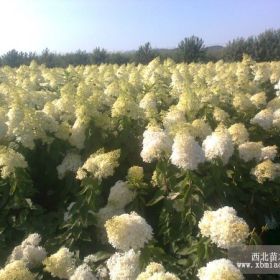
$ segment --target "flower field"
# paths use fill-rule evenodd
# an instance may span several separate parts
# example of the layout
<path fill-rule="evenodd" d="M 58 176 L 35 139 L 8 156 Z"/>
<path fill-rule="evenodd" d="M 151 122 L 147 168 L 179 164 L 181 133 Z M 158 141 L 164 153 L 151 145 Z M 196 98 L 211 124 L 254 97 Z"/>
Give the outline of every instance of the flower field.
<path fill-rule="evenodd" d="M 227 257 L 228 249 L 244 244 L 280 244 L 280 135 L 280 62 L 257 63 L 245 55 L 242 62 L 228 63 L 222 61 L 206 63 L 177 64 L 169 59 L 162 62 L 157 58 L 147 65 L 126 64 L 121 66 L 108 64 L 62 68 L 49 68 L 35 63 L 17 68 L 0 67 L 0 280 L 62 279 L 79 280 L 109 279 L 116 280 L 173 280 L 182 279 L 217 280 L 262 279 L 255 275 L 251 278 L 242 274 Z"/>

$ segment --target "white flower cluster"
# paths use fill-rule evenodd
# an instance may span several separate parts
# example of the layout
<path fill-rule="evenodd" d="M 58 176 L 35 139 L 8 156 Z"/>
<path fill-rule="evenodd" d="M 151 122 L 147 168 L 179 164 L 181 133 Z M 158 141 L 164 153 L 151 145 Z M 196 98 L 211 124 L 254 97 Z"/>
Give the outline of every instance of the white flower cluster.
<path fill-rule="evenodd" d="M 201 119 L 197 119 L 192 122 L 193 134 L 193 136 L 197 137 L 203 140 L 209 135 L 212 133 L 212 130 L 209 124 L 203 120 Z"/>
<path fill-rule="evenodd" d="M 266 105 L 267 101 L 267 97 L 265 92 L 259 92 L 257 93 L 253 95 L 252 95 L 250 99 L 253 104 L 258 108 L 259 108 Z"/>
<path fill-rule="evenodd" d="M 112 280 L 135 280 L 137 276 L 140 272 L 140 264 L 139 259 L 140 253 L 136 252 L 132 249 L 123 253 L 116 253 L 111 256 L 108 260 L 107 262 L 107 266 L 109 270 L 110 278 Z"/>
<path fill-rule="evenodd" d="M 222 109 L 218 107 L 215 107 L 214 110 L 213 115 L 215 119 L 217 122 L 221 122 L 222 123 L 226 121 L 230 118 L 229 114 Z"/>
<path fill-rule="evenodd" d="M 227 279 L 234 280 L 243 280 L 244 278 L 242 274 L 239 269 L 237 269 L 230 260 L 222 258 L 223 259 L 218 259 L 210 262 L 204 267 L 200 268 L 197 275 L 199 279 L 200 280 L 223 280 Z"/>
<path fill-rule="evenodd" d="M 96 152 L 89 157 L 86 161 L 81 168 L 78 169 L 76 178 L 82 180 L 86 175 L 86 171 L 94 177 L 100 180 L 103 178 L 106 178 L 113 175 L 114 173 L 114 169 L 119 166 L 118 161 L 118 160 L 120 156 L 120 150 L 116 150 L 106 153 L 104 153 L 103 149 L 101 149 Z"/>
<path fill-rule="evenodd" d="M 128 182 L 133 183 L 138 183 L 142 182 L 142 181 L 144 177 L 144 172 L 143 167 L 137 166 L 133 166 L 128 169 L 127 178 Z"/>
<path fill-rule="evenodd" d="M 280 79 L 277 84 L 275 84 L 274 88 L 276 89 L 276 93 L 274 93 L 278 96 L 280 96 Z"/>
<path fill-rule="evenodd" d="M 122 214 L 126 211 L 124 211 L 125 206 L 131 202 L 134 198 L 135 196 L 135 192 L 131 191 L 128 187 L 128 183 L 123 181 L 119 180 L 111 187 L 108 199 L 108 201 L 106 206 L 102 208 L 100 208 L 97 214 L 97 225 L 100 232 L 99 236 L 100 240 L 104 243 L 108 242 L 106 233 L 105 228 L 104 226 L 106 221 L 112 218 L 113 216 Z"/>
<path fill-rule="evenodd" d="M 30 272 L 26 266 L 25 262 L 21 260 L 16 260 L 18 261 L 15 261 L 6 265 L 3 269 L 0 269 L 0 279 L 3 280 L 35 280 L 35 275 L 34 275 Z"/>
<path fill-rule="evenodd" d="M 136 250 L 144 247 L 147 242 L 152 239 L 153 233 L 151 226 L 145 221 L 146 220 L 134 212 L 129 213 L 131 214 L 123 214 L 118 216 L 114 216 L 105 223 L 105 227 L 106 229 L 109 242 L 114 248 L 121 250 L 126 251 L 132 248 Z"/>
<path fill-rule="evenodd" d="M 187 170 L 195 170 L 197 169 L 199 164 L 204 162 L 205 160 L 204 152 L 203 151 L 199 144 L 195 141 L 194 137 L 191 136 L 187 134 L 177 133 L 179 134 L 176 134 L 172 148 L 172 154 L 170 158 L 172 163 L 178 167 Z"/>
<path fill-rule="evenodd" d="M 144 137 L 143 142 L 143 148 L 141 152 L 141 158 L 142 156 L 144 162 L 148 162 L 149 163 L 156 159 L 160 159 L 161 157 L 165 155 L 169 155 L 171 151 L 172 141 L 165 131 L 157 127 L 153 126 L 149 126 L 147 130 L 144 132 L 143 137 Z"/>
<path fill-rule="evenodd" d="M 75 264 L 74 253 L 70 252 L 68 248 L 62 247 L 64 248 L 59 249 L 56 253 L 46 258 L 43 262 L 46 271 L 50 273 L 53 277 L 57 277 L 61 279 L 69 279 L 73 274 L 75 270 Z"/>
<path fill-rule="evenodd" d="M 268 130 L 272 127 L 273 121 L 273 111 L 270 109 L 263 109 L 252 118 L 251 121 L 252 124 L 256 124 L 263 128 L 264 130 Z"/>
<path fill-rule="evenodd" d="M 251 174 L 255 176 L 257 181 L 261 184 L 263 184 L 266 180 L 273 181 L 275 178 L 280 176 L 280 164 L 278 163 L 274 163 L 269 159 L 260 163 L 254 168 L 251 170 Z"/>
<path fill-rule="evenodd" d="M 63 179 L 68 171 L 72 172 L 76 172 L 81 165 L 82 164 L 81 157 L 80 155 L 75 153 L 70 152 L 68 153 L 67 153 L 61 164 L 57 166 L 58 177 L 59 179 Z"/>
<path fill-rule="evenodd" d="M 278 109 L 274 111 L 273 116 L 273 126 L 278 129 L 280 129 L 280 109 Z"/>
<path fill-rule="evenodd" d="M 233 105 L 236 109 L 237 110 L 242 112 L 246 112 L 248 110 L 252 109 L 253 107 L 252 101 L 250 99 L 247 95 L 243 94 L 236 94 L 233 99 Z"/>
<path fill-rule="evenodd" d="M 1 140 L 5 137 L 8 130 L 8 127 L 6 123 L 6 119 L 4 111 L 0 106 L 0 140 Z"/>
<path fill-rule="evenodd" d="M 138 105 L 133 99 L 131 96 L 132 95 L 120 95 L 116 100 L 112 106 L 112 116 L 113 118 L 120 117 L 129 117 L 132 119 L 136 119 L 140 118 L 141 115 L 140 112 Z"/>
<path fill-rule="evenodd" d="M 135 192 L 131 191 L 128 187 L 128 186 L 127 182 L 126 182 L 119 180 L 111 187 L 108 199 L 108 204 L 118 209 L 122 209 L 133 200 L 135 196 Z"/>
<path fill-rule="evenodd" d="M 264 160 L 274 160 L 277 154 L 277 147 L 276 145 L 263 147 L 263 146 L 262 142 L 246 142 L 238 146 L 239 156 L 243 161 L 247 162 L 253 160 L 257 161 L 258 162 Z"/>
<path fill-rule="evenodd" d="M 74 272 L 74 274 L 68 279 L 71 280 L 97 280 L 97 278 L 93 275 L 92 271 L 88 265 L 87 264 L 83 264 L 79 266 L 78 266 Z"/>
<path fill-rule="evenodd" d="M 199 228 L 202 235 L 211 239 L 211 241 L 221 248 L 228 249 L 243 244 L 248 236 L 249 232 L 249 228 L 246 222 L 241 218 L 236 215 L 236 211 L 231 207 L 226 206 L 214 211 L 205 211 L 203 216 L 198 225 Z"/>
<path fill-rule="evenodd" d="M 185 123 L 186 122 L 185 113 L 177 108 L 178 107 L 170 107 L 169 110 L 164 116 L 162 121 L 165 128 L 169 133 L 177 132 Z"/>
<path fill-rule="evenodd" d="M 239 156 L 243 161 L 247 162 L 253 160 L 259 161 L 259 160 L 261 156 L 263 146 L 262 142 L 246 142 L 238 146 Z"/>
<path fill-rule="evenodd" d="M 45 258 L 47 254 L 45 249 L 43 247 L 39 246 L 38 246 L 41 240 L 41 236 L 39 234 L 35 233 L 34 234 L 30 234 L 21 244 L 21 245 L 15 247 L 10 257 L 9 258 L 9 263 L 13 262 L 17 260 L 21 260 L 25 262 L 27 266 L 31 268 L 39 266 Z"/>
<path fill-rule="evenodd" d="M 165 280 L 179 280 L 179 278 L 175 275 L 169 272 L 166 272 L 165 268 L 160 264 L 158 263 L 152 262 L 146 267 L 145 271 L 138 275 L 139 276 L 135 279 L 138 280 L 152 280 L 156 279 Z"/>
<path fill-rule="evenodd" d="M 1 176 L 2 178 L 6 178 L 10 176 L 16 169 L 17 168 L 27 168 L 27 163 L 23 155 L 10 148 L 7 148 L 2 146 L 1 148 L 0 146 L 0 162 Z"/>
<path fill-rule="evenodd" d="M 236 123 L 229 127 L 228 131 L 230 134 L 234 143 L 238 145 L 239 145 L 249 140 L 249 134 L 244 124 L 240 123 Z"/>
<path fill-rule="evenodd" d="M 277 151 L 278 149 L 276 145 L 272 145 L 274 146 L 267 146 L 262 148 L 261 151 L 261 155 L 260 160 L 274 160 L 276 156 L 278 151 Z"/>
<path fill-rule="evenodd" d="M 223 131 L 216 131 L 211 134 L 211 135 L 207 136 L 205 140 L 203 141 L 202 145 L 203 151 L 204 149 L 206 159 L 210 161 L 216 158 L 220 158 L 223 162 L 225 164 L 227 164 L 229 160 L 233 153 L 234 149 L 233 143 L 230 134 L 225 130 L 221 130 Z"/>

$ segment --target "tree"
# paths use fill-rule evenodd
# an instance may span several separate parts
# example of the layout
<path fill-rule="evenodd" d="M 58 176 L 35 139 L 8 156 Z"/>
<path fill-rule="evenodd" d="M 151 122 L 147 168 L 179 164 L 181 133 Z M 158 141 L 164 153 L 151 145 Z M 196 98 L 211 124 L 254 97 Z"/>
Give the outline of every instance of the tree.
<path fill-rule="evenodd" d="M 223 58 L 228 61 L 241 61 L 244 53 L 250 54 L 247 52 L 249 51 L 248 49 L 246 40 L 243 38 L 237 38 L 232 41 L 228 42 L 223 52 Z"/>
<path fill-rule="evenodd" d="M 124 53 L 118 52 L 113 52 L 112 54 L 111 52 L 109 59 L 109 63 L 117 64 L 120 65 L 128 63 L 130 59 L 129 56 Z"/>
<path fill-rule="evenodd" d="M 223 58 L 230 61 L 238 61 L 242 60 L 243 53 L 250 55 L 254 60 L 259 61 L 263 61 L 280 60 L 280 30 L 268 30 L 255 37 L 252 36 L 246 39 L 242 38 L 238 38 L 228 43 L 225 48 Z"/>
<path fill-rule="evenodd" d="M 280 58 L 280 29 L 276 30 L 268 30 L 258 35 L 256 44 L 256 56 L 258 61 L 264 61 L 279 60 Z"/>
<path fill-rule="evenodd" d="M 105 49 L 101 49 L 98 47 L 96 48 L 95 48 L 90 58 L 90 60 L 91 64 L 95 64 L 100 65 L 102 63 L 106 63 L 108 59 L 109 56 L 106 50 Z"/>
<path fill-rule="evenodd" d="M 137 51 L 136 51 L 135 55 L 135 59 L 137 63 L 146 64 L 147 64 L 152 60 L 154 59 L 156 55 L 154 51 L 153 51 L 150 43 L 148 41 L 145 45 L 141 45 Z"/>
<path fill-rule="evenodd" d="M 179 43 L 178 46 L 178 53 L 181 60 L 182 61 L 190 63 L 191 62 L 196 62 L 202 60 L 205 56 L 204 43 L 203 39 L 197 37 L 193 35 L 193 36 L 186 38 Z"/>
<path fill-rule="evenodd" d="M 9 51 L 1 57 L 1 64 L 4 65 L 8 65 L 12 67 L 17 67 L 24 64 L 29 64 L 34 56 L 34 54 L 33 53 L 19 52 L 14 49 L 11 49 L 13 50 Z"/>
<path fill-rule="evenodd" d="M 49 52 L 51 51 L 47 48 L 43 50 L 41 55 L 40 58 L 40 62 L 44 64 L 48 67 L 55 67 L 57 66 L 56 61 L 57 59 L 57 55 L 51 52 Z"/>

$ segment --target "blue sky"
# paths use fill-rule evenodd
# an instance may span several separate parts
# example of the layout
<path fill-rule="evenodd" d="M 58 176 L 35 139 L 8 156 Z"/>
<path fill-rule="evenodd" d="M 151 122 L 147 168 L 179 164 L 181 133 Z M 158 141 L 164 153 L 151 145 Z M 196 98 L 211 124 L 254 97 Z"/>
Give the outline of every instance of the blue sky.
<path fill-rule="evenodd" d="M 0 21 L 1 35 L 0 54 L 14 48 L 21 51 L 32 51 L 41 52 L 45 47 L 53 51 L 62 52 L 74 51 L 78 49 L 90 51 L 99 46 L 111 51 L 117 51 L 137 49 L 139 45 L 149 41 L 153 47 L 169 48 L 177 46 L 178 42 L 184 38 L 194 34 L 204 39 L 206 45 L 223 45 L 230 40 L 237 37 L 255 35 L 269 28 L 280 29 L 280 0 L 274 0 L 146 0 L 0 0 L 0 8 L 1 12 Z"/>

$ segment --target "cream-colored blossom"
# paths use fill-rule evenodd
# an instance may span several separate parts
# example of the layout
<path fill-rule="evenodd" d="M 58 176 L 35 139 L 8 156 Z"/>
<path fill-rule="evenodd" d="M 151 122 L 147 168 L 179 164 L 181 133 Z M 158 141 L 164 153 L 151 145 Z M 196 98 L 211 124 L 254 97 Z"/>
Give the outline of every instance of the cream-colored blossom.
<path fill-rule="evenodd" d="M 213 132 L 209 124 L 203 120 L 201 119 L 197 119 L 192 122 L 193 130 L 193 136 L 197 137 L 203 140 L 204 139 Z"/>
<path fill-rule="evenodd" d="M 214 118 L 217 122 L 225 122 L 230 118 L 229 114 L 222 109 L 218 107 L 215 107 L 214 110 L 213 114 Z"/>
<path fill-rule="evenodd" d="M 4 268 L 0 270 L 0 279 L 3 280 L 35 280 L 35 275 L 34 275 L 28 270 L 24 261 L 20 260 L 17 260 L 13 262 L 6 265 Z"/>
<path fill-rule="evenodd" d="M 136 213 L 132 212 L 129 214 L 123 214 L 118 216 L 114 216 L 105 223 L 105 227 L 106 229 L 109 242 L 114 248 L 126 251 L 130 249 L 130 248 L 134 249 L 138 249 L 143 248 L 148 241 L 152 239 L 153 233 L 151 226 L 147 224 L 144 218 L 143 218 Z"/>
<path fill-rule="evenodd" d="M 266 105 L 267 101 L 267 97 L 265 92 L 261 92 L 257 93 L 253 95 L 252 95 L 250 99 L 253 104 L 258 108 L 259 108 Z"/>
<path fill-rule="evenodd" d="M 245 221 L 241 218 L 236 215 L 236 211 L 231 207 L 223 207 L 215 211 L 205 211 L 203 216 L 198 225 L 202 235 L 210 238 L 212 242 L 221 248 L 227 249 L 238 246 L 244 243 L 246 238 L 249 234 L 249 228 Z"/>
<path fill-rule="evenodd" d="M 70 152 L 68 153 L 67 153 L 61 164 L 57 166 L 58 177 L 59 179 L 63 179 L 67 171 L 68 172 L 77 172 L 78 169 L 81 165 L 82 164 L 81 157 L 80 155 L 75 153 Z"/>
<path fill-rule="evenodd" d="M 133 166 L 128 169 L 127 178 L 128 181 L 134 183 L 132 182 L 137 183 L 138 183 L 142 181 L 144 177 L 144 172 L 143 167 L 137 166 Z"/>
<path fill-rule="evenodd" d="M 263 184 L 266 180 L 273 181 L 275 178 L 280 176 L 280 164 L 278 163 L 274 163 L 270 160 L 265 160 L 257 165 L 256 167 L 252 169 L 251 174 L 255 176 L 256 180 L 261 184 Z"/>
<path fill-rule="evenodd" d="M 233 280 L 243 280 L 244 278 L 242 274 L 239 269 L 237 269 L 230 260 L 226 259 L 222 258 L 224 259 L 219 259 L 209 262 L 208 262 L 206 266 L 199 269 L 198 272 L 197 277 L 201 280 L 224 280 L 228 279 Z"/>
<path fill-rule="evenodd" d="M 191 136 L 187 134 L 177 133 L 175 137 L 174 142 L 172 148 L 172 154 L 170 158 L 172 163 L 173 164 L 180 168 L 187 170 L 195 170 L 197 169 L 199 164 L 204 162 L 205 160 L 204 152 L 203 151 L 199 144 L 195 141 L 194 137 Z"/>
<path fill-rule="evenodd" d="M 3 146 L 0 146 L 0 162 L 1 176 L 2 178 L 6 178 L 10 176 L 17 168 L 27 168 L 28 165 L 23 155 L 10 148 L 7 148 Z"/>
<path fill-rule="evenodd" d="M 122 253 L 116 253 L 109 258 L 107 262 L 107 266 L 109 270 L 110 278 L 112 280 L 135 280 L 137 276 L 140 272 L 140 252 L 136 252 L 132 249 Z"/>
<path fill-rule="evenodd" d="M 136 280 L 152 280 L 156 279 L 165 280 L 179 280 L 179 279 L 176 275 L 169 272 L 166 272 L 165 268 L 160 264 L 155 262 L 150 262 L 152 263 L 149 263 L 145 270 L 145 271 L 138 275 L 138 276 Z"/>
<path fill-rule="evenodd" d="M 78 169 L 77 174 L 77 178 L 82 180 L 85 176 L 85 171 L 86 171 L 91 175 L 96 178 L 100 180 L 103 178 L 106 178 L 113 175 L 114 173 L 115 167 L 116 169 L 119 165 L 118 160 L 120 156 L 120 150 L 115 150 L 110 152 L 104 153 L 104 149 L 100 149 L 89 157 L 86 161 L 81 168 Z"/>
<path fill-rule="evenodd" d="M 278 149 L 276 145 L 272 145 L 274 146 L 267 146 L 262 148 L 261 151 L 261 155 L 260 160 L 274 160 L 277 154 L 277 149 Z"/>
<path fill-rule="evenodd" d="M 132 98 L 131 96 L 127 95 L 120 95 L 115 102 L 112 107 L 112 114 L 111 114 L 113 118 L 120 117 L 127 117 L 133 119 L 139 119 L 140 115 L 141 116 L 139 108 L 137 104 Z"/>
<path fill-rule="evenodd" d="M 216 158 L 220 158 L 223 162 L 225 164 L 227 164 L 234 151 L 233 144 L 230 134 L 224 129 L 222 129 L 217 131 L 217 130 L 210 135 L 206 137 L 202 144 L 202 147 L 204 151 L 206 159 L 210 161 Z"/>
<path fill-rule="evenodd" d="M 240 158 L 246 162 L 253 160 L 259 161 L 260 160 L 263 146 L 262 142 L 246 142 L 238 146 L 238 149 Z"/>
<path fill-rule="evenodd" d="M 47 254 L 45 249 L 43 247 L 39 246 L 40 240 L 41 242 L 41 237 L 39 234 L 35 233 L 34 234 L 30 234 L 21 244 L 21 245 L 15 247 L 12 252 L 11 256 L 9 258 L 9 263 L 13 262 L 17 260 L 23 260 L 29 268 L 31 268 L 39 266 L 45 258 Z"/>
<path fill-rule="evenodd" d="M 71 280 L 97 280 L 97 278 L 93 275 L 92 271 L 88 265 L 87 264 L 83 264 L 76 268 L 77 269 L 73 272 L 75 273 L 68 279 Z"/>
<path fill-rule="evenodd" d="M 86 127 L 86 125 L 81 119 L 77 118 L 71 130 L 71 134 L 69 140 L 70 144 L 78 148 L 78 149 L 82 149 L 84 148 L 84 144 L 86 137 L 85 133 Z"/>
<path fill-rule="evenodd" d="M 75 270 L 75 264 L 74 253 L 70 252 L 68 248 L 64 248 L 59 249 L 56 253 L 46 258 L 43 262 L 43 263 L 45 267 L 44 269 L 48 272 L 54 277 L 57 277 L 61 279 L 69 279 L 73 274 Z"/>
<path fill-rule="evenodd" d="M 123 208 L 118 208 L 114 205 L 110 204 L 108 204 L 104 207 L 99 209 L 99 210 L 96 215 L 97 220 L 97 224 L 98 238 L 103 244 L 107 244 L 108 243 L 108 239 L 105 227 L 105 223 L 114 216 L 124 214 L 125 212 Z"/>
<path fill-rule="evenodd" d="M 123 208 L 133 200 L 135 196 L 135 193 L 131 190 L 128 187 L 128 186 L 127 182 L 122 182 L 124 181 L 119 180 L 111 187 L 108 199 L 108 204 L 112 205 L 116 208 L 121 209 Z"/>
<path fill-rule="evenodd" d="M 269 130 L 271 127 L 273 123 L 273 111 L 270 109 L 265 109 L 263 110 L 262 110 L 253 117 L 250 122 L 253 124 L 259 125 L 261 127 L 265 130 Z"/>
<path fill-rule="evenodd" d="M 233 105 L 238 111 L 245 112 L 248 110 L 251 110 L 253 108 L 253 104 L 249 97 L 247 95 L 243 94 L 235 94 L 233 100 Z"/>
<path fill-rule="evenodd" d="M 159 159 L 165 156 L 165 155 L 169 155 L 171 152 L 172 141 L 165 131 L 160 128 L 153 126 L 149 126 L 147 130 L 144 132 L 143 137 L 143 148 L 141 152 L 141 156 L 144 162 L 149 162 L 149 163 L 156 159 Z"/>
<path fill-rule="evenodd" d="M 247 141 L 248 141 L 249 135 L 249 134 L 244 124 L 242 123 L 237 123 L 230 126 L 228 130 L 231 136 L 234 143 L 238 145 L 243 143 Z"/>

